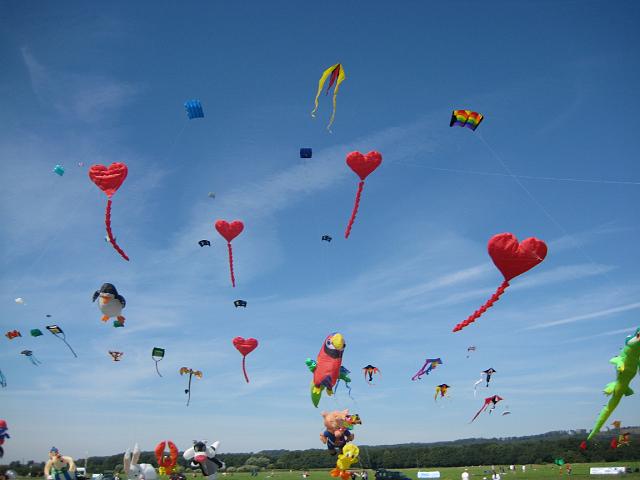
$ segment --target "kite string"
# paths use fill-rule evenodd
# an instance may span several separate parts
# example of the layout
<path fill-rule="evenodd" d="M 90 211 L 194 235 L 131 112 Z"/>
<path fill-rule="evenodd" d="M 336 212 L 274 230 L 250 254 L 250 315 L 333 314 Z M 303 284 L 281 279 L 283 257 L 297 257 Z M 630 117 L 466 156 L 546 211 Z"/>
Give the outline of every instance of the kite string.
<path fill-rule="evenodd" d="M 504 292 L 509 285 L 509 281 L 505 280 L 501 284 L 496 291 L 484 305 L 477 310 L 465 320 L 459 323 L 454 327 L 453 332 L 456 332 L 461 330 L 470 324 L 475 322 L 481 315 L 485 313 L 488 308 L 492 307 L 495 302 L 499 300 L 500 297 Z"/>
<path fill-rule="evenodd" d="M 160 362 L 154 359 L 155 365 L 156 370 L 159 376 L 162 377 L 162 376 L 159 371 L 158 364 Z"/>
<path fill-rule="evenodd" d="M 534 196 L 511 170 L 506 163 L 494 150 L 481 134 L 478 134 L 477 136 L 494 157 L 527 195 L 541 210 L 550 221 L 568 238 L 574 243 L 575 247 L 592 266 L 597 266 L 597 264 L 593 258 L 587 252 L 550 213 L 535 196 Z M 614 282 L 607 272 L 603 272 L 604 276 L 612 286 L 615 293 L 620 293 L 617 282 Z"/>
<path fill-rule="evenodd" d="M 354 204 L 353 210 L 346 229 L 344 237 L 348 239 L 358 211 L 360 200 L 364 185 L 364 180 L 361 180 L 359 183 Z"/>
<path fill-rule="evenodd" d="M 235 280 L 233 264 L 233 258 L 232 247 L 231 242 L 227 241 L 228 249 L 228 255 L 229 259 L 230 275 L 233 288 L 234 286 L 235 288 Z"/>
<path fill-rule="evenodd" d="M 246 356 L 243 356 L 242 363 L 242 367 L 244 376 L 247 383 L 249 383 L 249 379 L 246 371 L 245 364 Z"/>
<path fill-rule="evenodd" d="M 35 266 L 39 264 L 42 259 L 49 250 L 52 245 L 56 245 L 56 241 L 62 231 L 63 230 L 58 230 L 55 234 L 47 238 L 47 241 L 44 247 L 40 251 L 39 256 L 34 259 L 29 266 L 22 270 L 23 274 L 29 273 Z M 75 219 L 78 211 L 83 204 L 79 199 L 75 203 L 75 207 L 67 217 L 69 221 Z M 14 284 L 14 287 L 11 293 L 13 297 L 22 287 L 24 283 L 24 277 L 19 282 Z"/>
<path fill-rule="evenodd" d="M 126 254 L 116 242 L 115 238 L 113 236 L 111 228 L 111 209 L 112 201 L 109 196 L 107 203 L 105 218 L 106 229 L 109 241 L 117 252 L 127 261 L 129 261 L 129 257 Z"/>
<path fill-rule="evenodd" d="M 640 185 L 640 182 L 634 181 L 611 180 L 563 177 L 538 176 L 526 175 L 510 175 L 506 173 L 494 172 L 487 172 L 475 170 L 470 170 L 438 167 L 427 165 L 417 164 L 404 161 L 396 161 L 395 164 L 419 167 L 434 171 L 446 172 L 473 175 L 487 176 L 510 177 L 521 179 L 549 181 L 583 183 L 605 184 L 620 185 Z"/>

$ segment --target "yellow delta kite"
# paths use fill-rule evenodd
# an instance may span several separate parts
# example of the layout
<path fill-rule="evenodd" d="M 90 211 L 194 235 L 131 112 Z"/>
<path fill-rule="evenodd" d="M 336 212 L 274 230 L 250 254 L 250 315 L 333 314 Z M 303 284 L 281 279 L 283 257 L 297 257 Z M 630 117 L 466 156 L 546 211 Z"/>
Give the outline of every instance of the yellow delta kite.
<path fill-rule="evenodd" d="M 319 98 L 327 78 L 329 78 L 329 82 L 326 93 L 327 95 L 331 87 L 335 85 L 333 93 L 333 111 L 326 129 L 329 131 L 334 121 L 336 109 L 336 99 L 340 85 L 346 78 L 344 69 L 340 63 L 333 65 L 324 71 L 319 81 L 317 93 L 315 99 L 315 107 L 311 113 L 314 118 L 319 107 Z"/>

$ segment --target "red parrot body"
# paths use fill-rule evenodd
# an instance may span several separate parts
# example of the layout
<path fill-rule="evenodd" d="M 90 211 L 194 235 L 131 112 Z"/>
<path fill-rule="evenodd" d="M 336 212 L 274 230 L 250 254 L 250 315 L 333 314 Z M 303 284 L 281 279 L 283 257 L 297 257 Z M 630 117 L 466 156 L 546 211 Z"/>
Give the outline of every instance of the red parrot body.
<path fill-rule="evenodd" d="M 326 389 L 329 395 L 333 394 L 333 389 L 340 377 L 340 371 L 344 349 L 346 345 L 343 336 L 339 333 L 331 333 L 325 340 L 318 354 L 315 367 L 313 371 L 312 392 L 312 398 L 316 406 L 319 401 L 322 390 Z"/>

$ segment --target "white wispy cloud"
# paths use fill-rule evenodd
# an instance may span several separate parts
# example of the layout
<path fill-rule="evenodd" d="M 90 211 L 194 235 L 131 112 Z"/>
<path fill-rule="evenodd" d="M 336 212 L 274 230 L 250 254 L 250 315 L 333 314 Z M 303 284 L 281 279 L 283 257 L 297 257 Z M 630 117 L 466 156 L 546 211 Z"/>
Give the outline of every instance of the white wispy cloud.
<path fill-rule="evenodd" d="M 606 265 L 591 263 L 587 264 L 578 264 L 561 266 L 541 272 L 533 272 L 527 277 L 518 280 L 511 290 L 515 290 L 523 288 L 531 288 L 543 285 L 548 285 L 582 279 L 605 274 L 616 269 L 614 265 Z"/>
<path fill-rule="evenodd" d="M 575 343 L 584 342 L 585 340 L 589 340 L 608 336 L 621 335 L 626 333 L 629 334 L 633 333 L 640 323 L 640 320 L 637 325 L 633 325 L 629 326 L 629 327 L 602 332 L 592 335 L 577 337 L 558 342 L 564 344 L 569 343 Z"/>
<path fill-rule="evenodd" d="M 550 252 L 554 253 L 577 249 L 600 240 L 604 237 L 617 235 L 637 230 L 636 226 L 624 226 L 612 221 L 604 224 L 595 226 L 586 230 L 564 235 L 547 243 Z"/>
<path fill-rule="evenodd" d="M 30 78 L 33 91 L 43 103 L 51 105 L 60 112 L 71 115 L 85 122 L 96 122 L 101 120 L 111 113 L 116 112 L 132 100 L 140 88 L 104 75 L 59 71 L 44 65 L 31 51 L 28 47 L 22 47 L 21 51 L 24 63 Z"/>
<path fill-rule="evenodd" d="M 606 317 L 618 313 L 639 309 L 640 307 L 640 302 L 635 302 L 627 304 L 578 315 L 568 317 L 548 322 L 535 324 L 525 328 L 527 330 L 534 330 L 548 328 L 597 318 Z"/>

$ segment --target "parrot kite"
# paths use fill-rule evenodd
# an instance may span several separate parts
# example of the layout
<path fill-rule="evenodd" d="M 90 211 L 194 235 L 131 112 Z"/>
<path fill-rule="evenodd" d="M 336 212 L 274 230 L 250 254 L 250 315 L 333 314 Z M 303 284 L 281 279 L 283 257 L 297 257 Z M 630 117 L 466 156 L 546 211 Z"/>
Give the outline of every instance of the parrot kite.
<path fill-rule="evenodd" d="M 412 381 L 420 380 L 423 375 L 427 375 L 439 365 L 443 364 L 441 358 L 428 358 L 423 365 L 418 371 L 412 378 Z"/>
<path fill-rule="evenodd" d="M 491 409 L 490 407 L 489 412 L 490 413 L 494 410 L 496 406 L 499 401 L 503 400 L 503 398 L 497 395 L 493 395 L 493 396 L 485 398 L 484 403 L 482 407 L 476 414 L 473 418 L 470 423 L 471 423 L 484 411 L 491 405 Z"/>
<path fill-rule="evenodd" d="M 434 401 L 437 401 L 438 395 L 439 393 L 441 397 L 445 397 L 450 386 L 446 384 L 440 384 L 435 387 L 435 390 Z"/>
<path fill-rule="evenodd" d="M 320 400 L 323 389 L 326 389 L 328 395 L 333 395 L 333 390 L 341 374 L 341 370 L 342 358 L 346 344 L 343 336 L 339 333 L 332 333 L 326 337 L 324 343 L 317 356 L 317 360 L 307 359 L 305 363 L 309 369 L 313 374 L 313 379 L 311 385 L 311 399 L 316 408 Z"/>

